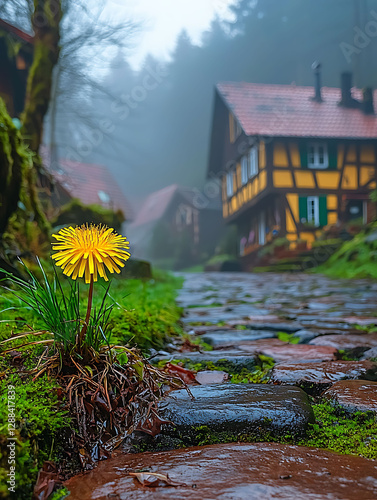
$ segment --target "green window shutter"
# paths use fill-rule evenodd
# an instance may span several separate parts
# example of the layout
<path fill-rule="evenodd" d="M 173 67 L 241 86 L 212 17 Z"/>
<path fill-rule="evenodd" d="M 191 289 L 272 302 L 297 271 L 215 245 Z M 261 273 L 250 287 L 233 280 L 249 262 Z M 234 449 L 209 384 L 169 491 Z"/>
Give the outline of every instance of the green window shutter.
<path fill-rule="evenodd" d="M 300 141 L 299 144 L 299 148 L 300 158 L 301 168 L 308 168 L 308 157 L 307 144 L 304 142 Z"/>
<path fill-rule="evenodd" d="M 320 226 L 326 226 L 328 221 L 327 212 L 327 197 L 323 195 L 319 197 L 319 222 Z"/>
<path fill-rule="evenodd" d="M 301 197 L 300 195 L 299 200 L 299 222 L 301 222 L 304 218 L 306 222 L 307 220 L 308 215 L 307 208 L 307 197 Z"/>
<path fill-rule="evenodd" d="M 332 143 L 328 143 L 328 159 L 329 163 L 328 168 L 334 170 L 338 169 L 337 168 L 337 144 L 334 142 L 330 142 Z"/>

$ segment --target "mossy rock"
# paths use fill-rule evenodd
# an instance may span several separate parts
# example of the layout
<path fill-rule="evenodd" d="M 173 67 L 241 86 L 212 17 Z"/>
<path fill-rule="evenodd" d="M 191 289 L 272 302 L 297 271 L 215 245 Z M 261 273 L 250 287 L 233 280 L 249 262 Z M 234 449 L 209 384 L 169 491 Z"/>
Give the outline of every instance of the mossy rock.
<path fill-rule="evenodd" d="M 72 225 L 81 225 L 86 223 L 101 224 L 114 228 L 118 232 L 120 232 L 122 224 L 125 220 L 124 214 L 120 211 L 113 211 L 96 204 L 86 205 L 77 199 L 72 199 L 71 201 L 62 207 L 59 214 L 53 222 L 53 225 L 57 226 Z"/>
<path fill-rule="evenodd" d="M 122 278 L 133 279 L 152 279 L 152 269 L 151 264 L 147 261 L 140 260 L 131 258 L 126 264 L 122 270 L 120 275 Z"/>

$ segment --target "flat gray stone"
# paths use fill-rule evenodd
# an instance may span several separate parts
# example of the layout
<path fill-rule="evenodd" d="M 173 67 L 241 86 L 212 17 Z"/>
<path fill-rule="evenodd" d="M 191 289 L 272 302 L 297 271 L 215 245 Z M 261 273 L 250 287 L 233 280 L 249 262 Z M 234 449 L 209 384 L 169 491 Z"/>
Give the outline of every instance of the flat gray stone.
<path fill-rule="evenodd" d="M 332 308 L 336 306 L 338 304 L 332 303 L 315 302 L 314 301 L 307 304 L 308 308 L 312 310 L 325 311 Z"/>
<path fill-rule="evenodd" d="M 306 344 L 310 342 L 312 340 L 320 335 L 318 331 L 312 330 L 303 329 L 294 333 L 295 337 L 299 337 L 300 339 L 299 343 L 302 344 Z"/>
<path fill-rule="evenodd" d="M 271 381 L 276 384 L 284 384 L 301 386 L 310 394 L 318 394 L 339 380 L 346 379 L 358 379 L 377 380 L 377 364 L 370 361 L 332 361 L 334 362 L 310 363 L 283 363 L 275 365 L 271 372 Z"/>
<path fill-rule="evenodd" d="M 279 332 L 294 333 L 302 328 L 300 323 L 294 322 L 289 323 L 275 322 L 255 322 L 251 321 L 229 321 L 228 323 L 233 326 L 240 325 L 244 325 L 249 329 L 266 330 L 275 332 Z"/>
<path fill-rule="evenodd" d="M 164 430 L 164 434 L 171 434 L 192 435 L 197 427 L 206 426 L 212 431 L 216 432 L 249 433 L 263 434 L 263 431 L 270 431 L 277 435 L 281 435 L 285 433 L 304 434 L 309 422 L 314 422 L 313 412 L 306 395 L 300 388 L 257 384 L 222 384 L 215 386 L 197 386 L 190 388 L 195 399 L 191 399 L 185 390 L 175 391 L 160 403 L 160 413 L 163 418 L 173 422 L 174 427 L 169 426 Z"/>
<path fill-rule="evenodd" d="M 209 351 L 201 353 L 197 352 L 193 352 L 177 353 L 173 356 L 167 356 L 157 357 L 153 360 L 156 364 L 160 361 L 182 360 L 184 362 L 200 363 L 205 366 L 208 363 L 212 363 L 216 366 L 223 368 L 227 368 L 228 371 L 238 373 L 245 367 L 248 371 L 253 371 L 257 364 L 257 360 L 255 354 L 246 354 L 243 352 L 233 350 L 227 351 Z"/>
<path fill-rule="evenodd" d="M 327 361 L 334 360 L 337 352 L 335 348 L 328 346 L 317 346 L 306 344 L 293 344 L 281 341 L 278 339 L 264 339 L 256 341 L 239 344 L 239 348 L 247 352 L 258 354 L 262 354 L 273 358 L 277 362 L 288 362 L 317 361 Z"/>
<path fill-rule="evenodd" d="M 354 335 L 349 334 L 337 335 L 325 335 L 315 338 L 308 343 L 312 345 L 330 346 L 340 350 L 347 349 L 352 349 L 360 347 L 367 347 L 365 348 L 377 347 L 377 333 L 365 333 L 363 334 Z"/>
<path fill-rule="evenodd" d="M 228 347 L 236 345 L 246 341 L 251 341 L 269 338 L 273 338 L 276 336 L 276 332 L 270 332 L 266 330 L 226 330 L 228 331 L 223 331 L 208 333 L 202 336 L 202 340 L 213 347 L 226 346 Z"/>
<path fill-rule="evenodd" d="M 364 352 L 362 358 L 361 356 L 361 360 L 365 360 L 375 358 L 377 358 L 377 346 L 372 348 Z"/>
<path fill-rule="evenodd" d="M 202 371 L 199 371 L 196 375 L 196 381 L 202 385 L 206 385 L 223 383 L 227 381 L 229 378 L 229 376 L 227 372 L 216 370 L 206 370 Z"/>
<path fill-rule="evenodd" d="M 196 308 L 186 310 L 186 314 L 182 321 L 187 323 L 194 322 L 207 322 L 216 323 L 220 321 L 228 322 L 227 321 L 242 319 L 243 318 L 248 319 L 250 315 L 256 314 L 260 314 L 263 312 L 268 313 L 268 311 L 261 311 L 260 309 L 256 308 L 250 304 L 239 304 L 237 305 L 230 305 L 218 307 Z"/>

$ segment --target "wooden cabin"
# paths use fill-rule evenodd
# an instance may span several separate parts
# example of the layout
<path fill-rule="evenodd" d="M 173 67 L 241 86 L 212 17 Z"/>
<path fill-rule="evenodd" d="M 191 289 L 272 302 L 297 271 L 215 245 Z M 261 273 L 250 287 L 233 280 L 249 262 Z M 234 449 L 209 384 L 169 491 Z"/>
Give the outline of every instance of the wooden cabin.
<path fill-rule="evenodd" d="M 167 265 L 175 265 L 179 267 L 188 267 L 199 260 L 202 254 L 212 255 L 223 228 L 221 212 L 221 207 L 217 198 L 209 199 L 204 204 L 197 189 L 180 186 L 174 184 L 149 194 L 137 211 L 137 216 L 128 229 L 128 234 L 132 243 L 132 251 L 138 258 L 147 259 L 162 266 L 164 261 L 171 261 Z"/>
<path fill-rule="evenodd" d="M 353 220 L 365 224 L 375 218 L 375 204 L 370 201 L 370 191 L 376 188 L 377 120 L 373 107 L 373 92 L 369 89 L 362 91 L 351 87 L 351 74 L 342 74 L 342 88 L 316 88 L 291 85 L 274 85 L 243 83 L 221 83 L 216 86 L 208 175 L 220 179 L 222 190 L 222 203 L 223 217 L 227 223 L 237 225 L 239 252 L 244 261 L 262 246 L 278 237 L 288 239 L 290 248 L 295 249 L 299 243 L 306 242 L 308 247 L 331 226 L 339 227 Z"/>

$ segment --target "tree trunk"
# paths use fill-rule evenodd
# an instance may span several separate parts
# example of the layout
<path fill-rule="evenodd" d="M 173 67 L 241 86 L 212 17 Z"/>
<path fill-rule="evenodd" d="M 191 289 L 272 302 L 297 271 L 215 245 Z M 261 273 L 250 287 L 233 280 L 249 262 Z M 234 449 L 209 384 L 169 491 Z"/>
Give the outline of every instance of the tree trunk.
<path fill-rule="evenodd" d="M 34 54 L 33 61 L 28 78 L 24 113 L 23 111 L 22 120 L 23 125 L 22 132 L 25 139 L 32 151 L 38 153 L 42 138 L 44 118 L 48 110 L 53 78 L 53 70 L 58 60 L 60 50 L 59 46 L 60 38 L 60 23 L 62 15 L 61 6 L 61 0 L 34 0 L 34 12 L 31 19 L 34 32 Z"/>
<path fill-rule="evenodd" d="M 33 212 L 40 229 L 46 234 L 48 233 L 49 225 L 40 202 L 37 189 L 38 177 L 42 175 L 41 162 L 38 152 L 42 140 L 44 119 L 48 110 L 53 78 L 53 70 L 59 58 L 60 22 L 62 17 L 61 0 L 34 0 L 34 10 L 31 20 L 34 33 L 34 55 L 28 78 L 25 102 L 25 108 L 21 118 L 22 124 L 22 133 L 26 142 L 35 154 L 34 161 L 34 168 L 29 170 L 26 178 L 28 189 L 29 208 Z"/>
<path fill-rule="evenodd" d="M 0 128 L 0 227 L 0 241 L 2 234 L 5 232 L 10 216 L 17 210 L 23 178 L 32 167 L 32 159 L 31 155 L 27 150 L 22 141 L 21 135 L 14 125 L 6 110 L 4 102 L 0 98 L 0 123 L 3 125 Z"/>

